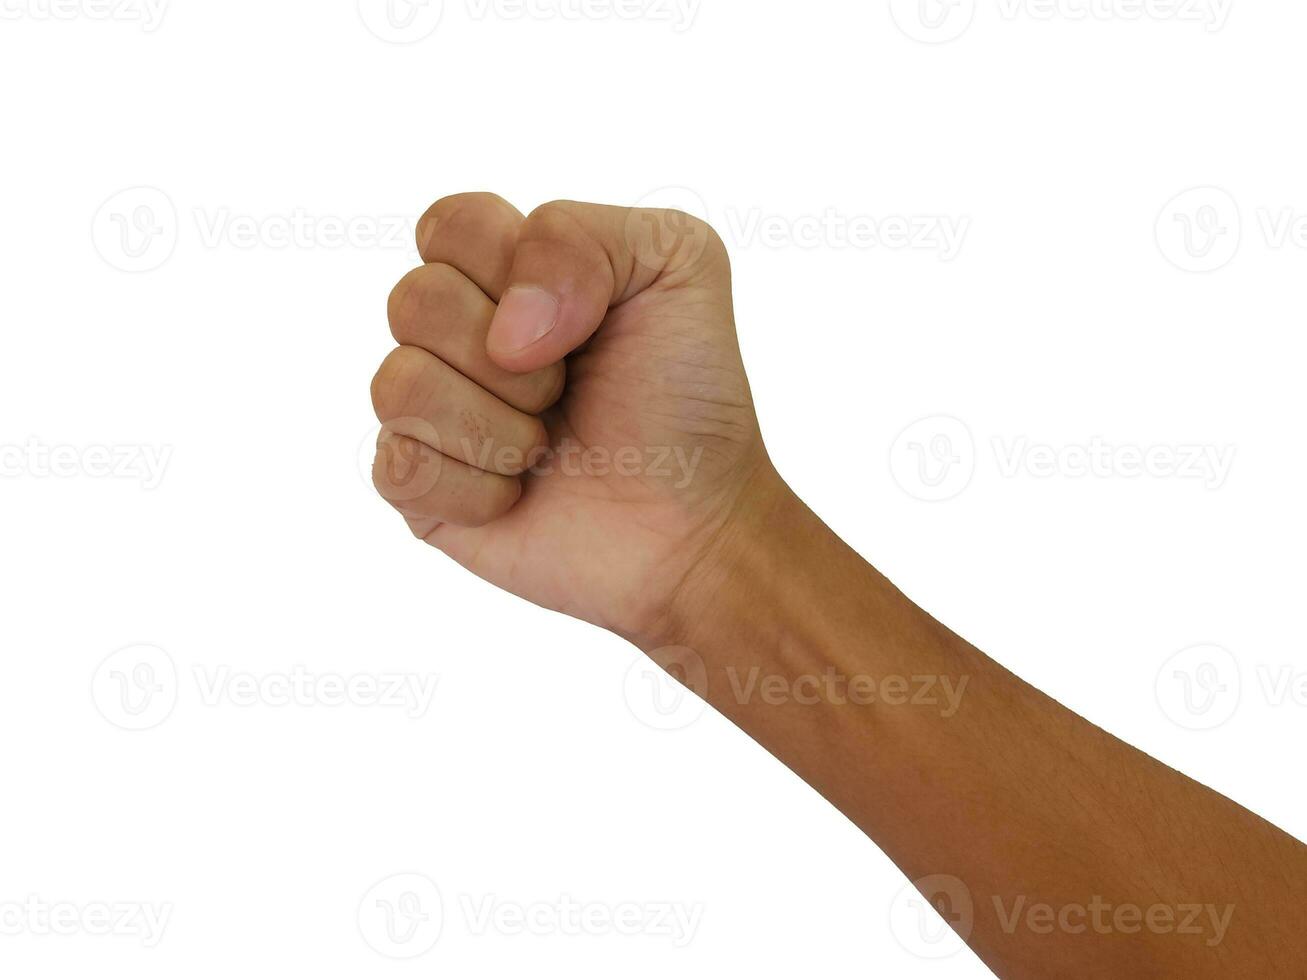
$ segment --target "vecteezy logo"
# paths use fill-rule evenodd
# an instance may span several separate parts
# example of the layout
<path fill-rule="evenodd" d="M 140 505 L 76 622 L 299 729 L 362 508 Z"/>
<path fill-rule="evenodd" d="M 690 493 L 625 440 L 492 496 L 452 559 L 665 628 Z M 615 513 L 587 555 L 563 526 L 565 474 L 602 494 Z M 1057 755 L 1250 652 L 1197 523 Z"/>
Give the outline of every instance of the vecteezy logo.
<path fill-rule="evenodd" d="M 1159 249 L 1167 260 L 1180 269 L 1192 272 L 1212 272 L 1225 266 L 1234 258 L 1240 247 L 1242 232 L 1241 214 L 1237 203 L 1227 191 L 1214 187 L 1199 187 L 1185 191 L 1169 201 L 1158 216 L 1155 232 Z"/>
<path fill-rule="evenodd" d="M 955 955 L 964 947 L 974 925 L 974 903 L 969 888 L 959 879 L 953 875 L 935 874 L 908 883 L 897 894 L 890 907 L 890 929 L 901 946 L 911 954 L 928 959 L 936 959 Z"/>
<path fill-rule="evenodd" d="M 711 237 L 709 208 L 700 195 L 687 187 L 667 186 L 645 194 L 628 213 L 624 234 L 628 248 L 633 256 L 647 267 L 661 273 L 674 258 L 682 266 L 689 266 L 701 258 Z"/>
<path fill-rule="evenodd" d="M 942 43 L 956 39 L 969 28 L 975 13 L 975 0 L 890 0 L 890 12 L 897 26 L 908 37 L 923 43 Z"/>
<path fill-rule="evenodd" d="M 1241 697 L 1241 676 L 1238 662 L 1231 652 L 1217 645 L 1204 644 L 1190 647 L 1175 653 L 1163 664 L 1155 679 L 1155 692 L 1158 705 L 1166 716 L 1178 726 L 1192 730 L 1210 730 L 1228 721 L 1238 707 Z"/>
<path fill-rule="evenodd" d="M 391 419 L 383 426 L 374 426 L 360 443 L 357 456 L 360 474 L 368 488 L 381 492 L 394 505 L 417 500 L 434 490 L 443 469 L 442 443 L 438 432 L 428 420 L 412 417 Z"/>
<path fill-rule="evenodd" d="M 169 716 L 176 704 L 178 685 L 176 667 L 170 655 L 160 648 L 149 645 L 133 645 L 119 650 L 104 659 L 95 672 L 92 682 L 92 698 L 102 716 L 112 724 L 127 730 L 143 730 L 155 727 Z"/>
<path fill-rule="evenodd" d="M 374 951 L 389 958 L 404 959 L 420 956 L 430 950 L 439 939 L 443 925 L 443 905 L 438 887 L 426 876 L 414 873 L 401 873 L 377 882 L 363 897 L 358 908 L 358 926 L 363 939 Z"/>
<path fill-rule="evenodd" d="M 685 728 L 699 718 L 705 710 L 708 685 L 706 666 L 702 658 L 692 649 L 678 645 L 655 649 L 647 657 L 639 657 L 626 673 L 624 684 L 624 695 L 628 706 L 634 716 L 649 727 L 665 731 Z"/>
<path fill-rule="evenodd" d="M 917 421 L 903 430 L 892 445 L 889 457 L 890 470 L 896 482 L 909 495 L 923 501 L 936 502 L 951 499 L 967 488 L 974 473 L 976 453 L 974 441 L 967 426 L 958 419 L 947 416 L 935 416 Z"/>
<path fill-rule="evenodd" d="M 110 197 L 98 210 L 92 223 L 92 238 L 96 249 L 105 261 L 113 267 L 125 272 L 144 272 L 157 269 L 172 256 L 178 237 L 178 221 L 176 209 L 168 195 L 157 188 L 140 186 L 126 189 Z"/>
<path fill-rule="evenodd" d="M 366 27 L 378 38 L 389 43 L 404 44 L 417 42 L 431 35 L 440 23 L 443 13 L 443 0 L 358 0 L 359 15 Z"/>

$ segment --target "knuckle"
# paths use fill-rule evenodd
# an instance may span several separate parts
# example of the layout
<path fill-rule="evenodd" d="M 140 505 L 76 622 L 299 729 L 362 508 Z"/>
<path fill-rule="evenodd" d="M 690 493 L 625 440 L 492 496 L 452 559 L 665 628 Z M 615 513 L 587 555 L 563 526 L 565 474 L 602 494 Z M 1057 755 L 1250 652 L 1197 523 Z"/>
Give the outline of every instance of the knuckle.
<path fill-rule="evenodd" d="M 553 405 L 562 395 L 566 381 L 566 371 L 562 362 L 540 371 L 530 379 L 530 392 L 524 396 L 522 410 L 531 415 L 537 415 Z"/>
<path fill-rule="evenodd" d="M 416 539 L 429 543 L 435 543 L 430 541 L 431 536 L 441 523 L 438 519 L 423 515 L 412 514 L 400 509 L 399 511 L 404 518 L 409 530 Z"/>
<path fill-rule="evenodd" d="M 444 237 L 463 206 L 459 196 L 440 199 L 422 215 L 417 224 L 416 236 L 419 253 L 424 257 L 437 252 L 438 237 Z"/>
<path fill-rule="evenodd" d="M 463 275 L 452 266 L 445 263 L 437 262 L 417 267 L 404 275 L 393 289 L 388 300 L 388 315 L 392 328 L 410 326 L 420 323 L 431 308 L 450 302 L 457 298 L 465 284 Z"/>
<path fill-rule="evenodd" d="M 703 234 L 711 231 L 711 227 L 708 222 L 689 212 L 675 208 L 661 210 L 666 222 Z"/>
<path fill-rule="evenodd" d="M 394 287 L 388 302 L 388 320 L 392 336 L 400 345 L 413 345 L 427 349 L 437 356 L 450 356 L 465 363 L 475 361 L 480 354 L 480 325 L 490 304 L 478 287 L 453 265 L 437 262 L 412 270 Z"/>
<path fill-rule="evenodd" d="M 383 440 L 378 446 L 378 451 L 374 461 L 372 472 L 372 482 L 375 490 L 380 497 L 393 505 L 397 502 L 397 496 L 394 491 L 394 482 L 389 473 L 393 451 L 392 446 Z"/>
<path fill-rule="evenodd" d="M 696 271 L 729 267 L 725 244 L 720 235 L 708 222 L 691 213 L 677 209 L 640 208 L 630 211 L 627 225 L 628 243 L 639 264 L 659 274 L 680 270 Z"/>
<path fill-rule="evenodd" d="M 407 395 L 423 372 L 424 363 L 423 352 L 411 347 L 401 346 L 390 352 L 382 362 L 372 380 L 371 392 L 374 409 L 379 417 L 384 420 L 395 416 Z"/>
<path fill-rule="evenodd" d="M 571 211 L 573 203 L 563 200 L 554 200 L 540 205 L 531 212 L 522 233 L 524 238 L 548 238 L 559 237 L 564 231 L 575 231 L 576 223 Z"/>
<path fill-rule="evenodd" d="M 436 202 L 433 208 L 445 208 L 452 211 L 462 208 L 468 208 L 474 211 L 499 210 L 511 206 L 508 201 L 496 193 L 483 191 L 471 191 L 450 195 Z"/>
<path fill-rule="evenodd" d="M 664 212 L 665 221 L 701 259 L 711 261 L 729 261 L 724 240 L 712 224 L 696 215 L 676 209 Z"/>
<path fill-rule="evenodd" d="M 577 202 L 562 198 L 550 200 L 539 205 L 531 212 L 530 217 L 549 219 L 567 215 L 577 206 Z"/>
<path fill-rule="evenodd" d="M 536 447 L 544 445 L 548 438 L 548 433 L 543 421 L 533 416 L 528 416 L 522 432 L 520 448 L 522 454 L 521 469 L 525 470 L 530 463 L 532 454 Z"/>
<path fill-rule="evenodd" d="M 400 327 L 416 322 L 421 304 L 420 283 L 421 266 L 405 274 L 392 289 L 387 299 L 387 311 L 388 321 L 394 333 Z"/>
<path fill-rule="evenodd" d="M 595 210 L 596 206 L 561 199 L 545 203 L 533 210 L 520 230 L 517 242 L 547 242 L 552 247 L 563 247 L 581 257 L 594 259 L 604 253 L 603 239 L 616 236 L 619 230 L 615 225 L 606 232 L 594 232 L 594 215 L 587 217 L 586 212 Z M 616 209 L 610 209 L 613 215 Z"/>
<path fill-rule="evenodd" d="M 465 192 L 442 198 L 430 206 L 418 221 L 416 230 L 419 250 L 424 255 L 435 250 L 436 236 L 456 238 L 496 214 L 501 214 L 513 206 L 499 195 L 488 192 Z"/>
<path fill-rule="evenodd" d="M 467 509 L 466 526 L 476 527 L 491 523 L 509 511 L 519 498 L 521 493 L 521 483 L 518 477 L 498 477 L 481 488 L 479 492 L 469 497 L 466 502 Z"/>
<path fill-rule="evenodd" d="M 442 202 L 438 202 L 427 209 L 416 222 L 415 236 L 419 254 L 424 257 L 430 252 L 434 239 L 434 232 L 439 220 L 439 210 Z"/>
<path fill-rule="evenodd" d="M 532 211 L 521 228 L 516 243 L 519 253 L 523 245 L 552 253 L 554 262 L 571 269 L 578 278 L 594 277 L 603 278 L 611 276 L 610 250 L 615 242 L 620 240 L 620 227 L 596 230 L 592 218 L 587 219 L 584 213 L 595 206 L 564 200 L 554 200 L 541 205 Z"/>
<path fill-rule="evenodd" d="M 420 507 L 420 501 L 434 486 L 440 471 L 432 469 L 433 450 L 411 437 L 385 430 L 379 438 L 372 473 L 373 484 L 379 495 L 395 506 L 402 505 Z"/>
<path fill-rule="evenodd" d="M 695 217 L 693 220 L 697 229 L 702 233 L 709 254 L 719 255 L 724 258 L 727 254 L 727 249 L 723 238 L 714 225 L 702 219 Z"/>

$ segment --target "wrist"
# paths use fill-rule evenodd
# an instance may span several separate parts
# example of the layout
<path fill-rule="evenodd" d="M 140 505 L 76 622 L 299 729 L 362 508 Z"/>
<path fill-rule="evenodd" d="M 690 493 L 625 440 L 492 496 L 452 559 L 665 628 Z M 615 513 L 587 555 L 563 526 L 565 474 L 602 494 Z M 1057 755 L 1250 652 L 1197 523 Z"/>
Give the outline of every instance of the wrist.
<path fill-rule="evenodd" d="M 730 714 L 720 676 L 735 678 L 754 670 L 792 679 L 813 674 L 868 677 L 909 675 L 920 669 L 957 671 L 958 639 L 910 600 L 829 528 L 790 488 L 769 464 L 745 486 L 732 510 L 676 590 L 663 626 L 650 642 L 637 643 L 649 654 L 671 647 L 673 663 L 688 649 L 710 678 L 719 679 L 704 696 Z"/>
<path fill-rule="evenodd" d="M 815 548 L 819 537 L 839 541 L 787 485 L 768 460 L 764 460 L 737 492 L 724 517 L 717 525 L 676 587 L 662 628 L 652 639 L 639 644 L 647 652 L 660 647 L 675 646 L 707 651 L 720 647 L 719 638 L 739 632 L 737 619 L 748 615 L 756 627 L 764 616 L 777 612 L 774 589 L 785 589 L 789 571 L 800 567 L 801 552 Z"/>

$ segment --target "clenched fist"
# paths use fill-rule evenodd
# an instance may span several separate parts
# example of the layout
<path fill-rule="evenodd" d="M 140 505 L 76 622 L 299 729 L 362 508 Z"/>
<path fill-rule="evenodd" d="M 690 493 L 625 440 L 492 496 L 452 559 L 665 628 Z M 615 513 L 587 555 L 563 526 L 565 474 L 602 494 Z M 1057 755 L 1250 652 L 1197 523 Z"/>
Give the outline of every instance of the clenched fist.
<path fill-rule="evenodd" d="M 1000 976 L 1270 976 L 1307 964 L 1299 911 L 1307 902 L 1307 848 L 1264 820 L 1103 732 L 1020 680 L 918 608 L 824 525 L 780 480 L 763 449 L 734 333 L 728 264 L 722 245 L 706 226 L 681 214 L 555 202 L 525 217 L 497 197 L 470 194 L 438 202 L 419 223 L 423 267 L 407 275 L 391 298 L 390 321 L 399 346 L 378 371 L 372 393 L 382 425 L 375 482 L 417 534 L 479 575 L 542 605 L 600 624 L 632 640 L 780 759 L 872 836 L 933 905 L 942 893 L 956 911 L 948 923 Z M 1016 929 L 1003 908 L 1012 902 L 1081 916 L 1062 930 Z M 1133 912 L 1135 928 L 1085 929 L 1081 902 Z M 1182 909 L 1212 909 L 1213 935 L 1174 928 Z M 921 682 L 959 694 L 945 713 Z"/>
<path fill-rule="evenodd" d="M 681 212 L 627 209 L 569 202 L 548 203 L 526 217 L 504 200 L 491 194 L 462 194 L 436 202 L 418 222 L 419 251 L 425 264 L 402 278 L 389 299 L 389 323 L 399 347 L 384 360 L 371 386 L 374 405 L 382 426 L 374 472 L 375 485 L 418 535 L 484 579 L 532 601 L 612 630 L 648 648 L 673 641 L 684 593 L 754 496 L 784 491 L 763 447 L 735 335 L 728 257 L 711 228 Z"/>

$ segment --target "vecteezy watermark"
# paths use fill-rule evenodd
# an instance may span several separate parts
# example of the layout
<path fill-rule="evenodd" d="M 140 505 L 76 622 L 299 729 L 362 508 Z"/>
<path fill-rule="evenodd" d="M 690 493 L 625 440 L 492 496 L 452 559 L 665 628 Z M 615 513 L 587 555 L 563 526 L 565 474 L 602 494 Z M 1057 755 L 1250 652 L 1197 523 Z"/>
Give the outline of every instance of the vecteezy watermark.
<path fill-rule="evenodd" d="M 649 22 L 669 25 L 677 33 L 691 29 L 697 17 L 702 0 L 464 0 L 468 16 L 474 20 L 504 20 Z"/>
<path fill-rule="evenodd" d="M 644 937 L 667 941 L 678 949 L 690 945 L 700 928 L 704 910 L 702 904 L 661 901 L 582 901 L 564 893 L 558 897 L 524 901 L 490 894 L 459 894 L 453 904 L 459 916 L 447 916 L 441 891 L 430 877 L 416 873 L 401 873 L 382 880 L 367 890 L 358 907 L 358 923 L 361 936 L 374 951 L 389 958 L 406 959 L 423 955 L 437 943 L 446 928 L 459 924 L 466 935 L 476 938 L 492 935 L 507 937 L 535 936 Z"/>
<path fill-rule="evenodd" d="M 209 708 L 226 704 L 237 708 L 266 707 L 334 708 L 339 707 L 399 709 L 412 719 L 424 717 L 431 707 L 439 679 L 437 675 L 423 675 L 394 672 L 343 674 L 330 672 L 320 673 L 298 665 L 285 672 L 256 673 L 232 670 L 228 665 L 207 666 L 195 665 L 194 676 L 201 704 Z"/>
<path fill-rule="evenodd" d="M 190 671 L 200 706 L 208 708 L 349 708 L 398 710 L 411 719 L 423 718 L 431 709 L 439 679 L 437 675 L 396 672 L 356 673 L 317 672 L 299 664 L 286 671 L 239 671 L 226 664 L 195 664 Z M 135 645 L 112 653 L 97 668 L 92 679 L 92 698 L 99 712 L 108 722 L 126 730 L 143 730 L 157 726 L 171 715 L 178 701 L 181 676 L 170 654 L 152 645 Z"/>
<path fill-rule="evenodd" d="M 444 0 L 358 0 L 357 6 L 360 19 L 369 31 L 382 41 L 395 44 L 407 44 L 417 42 L 431 35 L 440 24 L 444 10 Z"/>
<path fill-rule="evenodd" d="M 1155 698 L 1164 715 L 1180 727 L 1192 730 L 1207 730 L 1216 728 L 1230 719 L 1240 704 L 1242 693 L 1242 681 L 1239 663 L 1229 650 L 1213 644 L 1200 644 L 1183 649 L 1170 656 L 1160 667 L 1155 678 Z"/>
<path fill-rule="evenodd" d="M 674 490 L 689 488 L 703 460 L 704 446 L 585 446 L 570 438 L 527 451 L 515 446 L 500 445 L 492 438 L 475 441 L 467 436 L 445 441 L 430 420 L 409 417 L 389 420 L 383 425 L 371 427 L 359 443 L 357 454 L 358 471 L 366 486 L 381 490 L 385 498 L 396 504 L 419 499 L 437 487 L 447 455 L 471 464 L 474 475 L 495 472 L 514 472 L 544 478 L 555 476 L 574 478 L 638 477 L 667 482 Z"/>
<path fill-rule="evenodd" d="M 702 903 L 690 904 L 660 901 L 647 902 L 623 901 L 611 903 L 600 901 L 578 901 L 565 894 L 553 899 L 525 902 L 503 899 L 492 894 L 481 896 L 461 895 L 459 905 L 469 934 L 477 937 L 492 934 L 504 936 L 642 936 L 668 940 L 674 948 L 684 948 L 693 940 L 701 923 L 703 912 Z"/>
<path fill-rule="evenodd" d="M 690 485 L 702 460 L 705 447 L 696 445 L 692 450 L 684 446 L 623 446 L 611 449 L 604 446 L 586 446 L 566 437 L 556 445 L 540 447 L 527 454 L 515 447 L 496 446 L 490 438 L 475 447 L 470 439 L 462 438 L 459 443 L 463 458 L 473 463 L 479 472 L 513 469 L 544 477 L 557 473 L 565 477 L 646 477 L 669 481 L 674 489 L 681 490 Z"/>
<path fill-rule="evenodd" d="M 817 670 L 795 673 L 768 672 L 758 665 L 745 668 L 732 664 L 724 669 L 725 685 L 718 688 L 719 697 L 739 705 L 792 706 L 880 706 L 888 708 L 908 707 L 929 710 L 946 719 L 956 716 L 971 677 L 928 674 L 911 675 L 847 673 L 832 665 Z M 705 661 L 695 650 L 678 645 L 655 649 L 648 656 L 635 659 L 623 680 L 623 696 L 632 715 L 651 728 L 666 731 L 684 729 L 704 713 L 709 691 L 709 678 Z"/>
<path fill-rule="evenodd" d="M 1197 25 L 1209 32 L 1219 31 L 1226 25 L 1233 6 L 1233 0 L 991 0 L 982 7 L 987 13 L 992 10 L 1004 22 L 1023 20 L 1037 22 L 1138 22 L 1143 21 Z M 890 13 L 895 24 L 907 36 L 919 42 L 937 44 L 955 40 L 971 27 L 977 11 L 977 0 L 890 0 Z"/>
<path fill-rule="evenodd" d="M 993 925 L 1009 936 L 1023 931 L 1038 936 L 1061 934 L 1133 935 L 1143 933 L 1166 936 L 1199 936 L 1208 948 L 1223 942 L 1236 910 L 1233 903 L 1179 903 L 1112 901 L 1101 895 L 1089 895 L 1082 901 L 1052 903 L 1025 894 L 976 896 L 963 880 L 951 874 L 933 874 L 906 884 L 890 903 L 890 929 L 904 950 L 924 959 L 944 958 L 960 952 L 980 920 Z"/>
<path fill-rule="evenodd" d="M 1201 273 L 1214 272 L 1230 264 L 1246 245 L 1259 243 L 1266 251 L 1276 252 L 1292 248 L 1307 253 L 1307 209 L 1291 206 L 1260 206 L 1250 209 L 1254 220 L 1247 226 L 1244 219 L 1245 212 L 1230 191 L 1211 186 L 1193 188 L 1178 194 L 1163 207 L 1156 221 L 1155 236 L 1161 255 L 1182 271 Z"/>
<path fill-rule="evenodd" d="M 1099 935 L 1149 933 L 1155 935 L 1202 936 L 1205 946 L 1214 947 L 1223 941 L 1235 911 L 1235 904 L 1191 903 L 1152 903 L 1145 905 L 1129 902 L 1110 902 L 1097 895 L 1091 896 L 1088 901 L 1053 904 L 1042 901 L 1031 902 L 1025 894 L 1009 897 L 994 895 L 991 900 L 1000 927 L 1008 936 L 1023 930 L 1034 935 L 1050 935 L 1056 933 L 1076 935 L 1092 932 Z"/>
<path fill-rule="evenodd" d="M 294 208 L 283 214 L 259 215 L 239 214 L 226 207 L 211 210 L 196 208 L 193 215 L 201 246 L 212 249 L 229 247 L 240 250 L 336 249 L 411 249 L 415 234 L 415 223 L 410 217 L 395 215 L 359 215 L 353 216 L 315 215 L 302 208 Z"/>
<path fill-rule="evenodd" d="M 48 901 L 36 895 L 30 895 L 20 901 L 0 901 L 0 936 L 72 937 L 77 936 L 105 937 L 110 936 L 135 938 L 147 949 L 160 944 L 174 909 L 173 903 Z"/>
<path fill-rule="evenodd" d="M 950 261 L 958 255 L 970 228 L 970 216 L 930 215 L 892 215 L 846 214 L 828 207 L 821 214 L 791 215 L 766 214 L 759 208 L 743 210 L 728 207 L 724 212 L 724 230 L 727 240 L 743 248 L 751 247 L 844 250 L 886 249 L 892 251 L 912 250 L 933 253 L 942 261 Z"/>
<path fill-rule="evenodd" d="M 1033 443 L 1024 437 L 1007 440 L 995 437 L 993 447 L 999 474 L 1005 478 L 1015 478 L 1025 475 L 1040 479 L 1059 477 L 1071 478 L 1180 479 L 1201 482 L 1205 489 L 1218 490 L 1225 484 L 1234 461 L 1235 446 L 1188 444 L 1116 445 L 1096 436 L 1080 444 L 1056 445 Z"/>
<path fill-rule="evenodd" d="M 923 959 L 938 959 L 953 956 L 963 949 L 974 927 L 976 910 L 970 889 L 956 876 L 944 874 L 931 874 L 905 884 L 890 903 L 889 922 L 891 933 L 905 950 Z"/>
<path fill-rule="evenodd" d="M 402 959 L 414 958 L 428 952 L 439 939 L 443 928 L 443 903 L 439 889 L 427 876 L 413 873 L 401 873 L 385 878 L 371 887 L 360 901 L 357 913 L 358 928 L 363 939 L 374 951 L 389 958 Z"/>
<path fill-rule="evenodd" d="M 624 699 L 633 716 L 649 727 L 662 731 L 680 730 L 689 726 L 703 714 L 707 706 L 708 680 L 706 664 L 695 650 L 682 646 L 666 646 L 650 652 L 648 657 L 638 656 L 625 674 L 623 685 Z"/>
<path fill-rule="evenodd" d="M 971 482 L 976 467 L 976 447 L 969 428 L 955 417 L 939 415 L 921 419 L 904 428 L 890 447 L 889 468 L 894 479 L 902 489 L 919 500 L 937 502 L 952 499 L 964 491 Z"/>
<path fill-rule="evenodd" d="M 178 219 L 175 205 L 166 193 L 156 187 L 138 186 L 119 191 L 106 200 L 95 214 L 92 224 L 92 240 L 97 251 L 108 264 L 124 272 L 146 272 L 159 268 L 170 258 L 176 247 L 178 236 Z"/>
<path fill-rule="evenodd" d="M 665 186 L 649 192 L 633 203 L 624 225 L 624 237 L 630 254 L 650 271 L 659 272 L 675 261 L 684 266 L 691 266 L 704 255 L 711 243 L 713 235 L 712 216 L 706 203 L 696 191 L 682 186 Z"/>
<path fill-rule="evenodd" d="M 1298 708 L 1307 709 L 1307 670 L 1300 664 L 1258 664 L 1255 673 L 1258 683 L 1258 688 L 1269 705 L 1278 707 L 1290 704 Z"/>
<path fill-rule="evenodd" d="M 0 479 L 72 479 L 79 478 L 135 480 L 146 490 L 155 490 L 161 483 L 173 452 L 173 447 L 146 445 L 92 445 L 48 444 L 31 436 L 23 444 L 0 444 Z"/>
<path fill-rule="evenodd" d="M 975 16 L 976 0 L 890 0 L 889 7 L 893 21 L 903 33 L 914 40 L 925 43 L 944 43 L 960 37 L 970 26 Z"/>
<path fill-rule="evenodd" d="M 1210 491 L 1220 490 L 1228 480 L 1236 454 L 1235 446 L 1197 443 L 1117 444 L 1097 435 L 1081 442 L 1057 444 L 1035 442 L 1024 436 L 1011 437 L 995 436 L 990 442 L 995 472 L 1002 479 L 1142 479 L 1191 481 Z M 976 471 L 978 452 L 968 425 L 953 417 L 940 415 L 919 420 L 905 427 L 892 443 L 889 455 L 889 471 L 901 490 L 918 500 L 937 502 L 955 498 L 969 486 Z"/>
<path fill-rule="evenodd" d="M 534 20 L 567 22 L 590 21 L 642 22 L 666 24 L 678 33 L 688 30 L 696 20 L 701 0 L 463 0 L 460 6 L 465 17 L 473 22 Z M 444 0 L 358 0 L 358 9 L 361 20 L 371 33 L 381 40 L 397 44 L 410 44 L 429 38 L 439 26 L 446 12 Z"/>
<path fill-rule="evenodd" d="M 830 207 L 809 213 L 776 213 L 759 208 L 728 205 L 712 208 L 695 190 L 672 185 L 646 193 L 635 203 L 625 232 L 635 255 L 652 254 L 662 263 L 674 257 L 686 263 L 699 257 L 708 244 L 708 225 L 715 229 L 728 247 L 743 249 L 758 247 L 774 249 L 878 250 L 930 254 L 942 261 L 952 261 L 960 253 L 971 227 L 971 218 L 965 215 L 852 212 Z"/>
<path fill-rule="evenodd" d="M 228 206 L 191 208 L 194 239 L 201 248 L 247 250 L 414 250 L 415 220 L 408 216 L 379 214 L 343 215 L 315 213 L 303 207 L 292 207 L 278 213 L 255 214 L 238 211 Z M 126 272 L 149 272 L 162 266 L 172 257 L 186 228 L 170 196 L 157 187 L 138 186 L 120 191 L 103 203 L 92 221 L 92 241 L 96 250 L 109 265 Z"/>
<path fill-rule="evenodd" d="M 63 22 L 81 20 L 136 24 L 146 33 L 152 33 L 160 27 L 170 0 L 0 0 L 0 20 L 58 21 Z"/>
<path fill-rule="evenodd" d="M 416 500 L 436 488 L 443 470 L 443 443 L 437 429 L 428 420 L 409 417 L 371 427 L 359 443 L 356 459 L 360 476 L 369 490 L 380 491 L 384 498 L 396 505 Z"/>
<path fill-rule="evenodd" d="M 1182 270 L 1193 272 L 1211 272 L 1223 267 L 1233 260 L 1240 247 L 1242 235 L 1242 221 L 1239 206 L 1227 191 L 1214 187 L 1197 187 L 1178 194 L 1163 207 L 1156 220 L 1155 235 L 1159 249 L 1165 258 Z"/>
<path fill-rule="evenodd" d="M 125 730 L 145 730 L 156 726 L 168 718 L 176 704 L 178 685 L 176 665 L 169 654 L 155 645 L 137 644 L 113 652 L 101 662 L 93 675 L 91 690 L 93 702 L 103 717 L 112 724 Z"/>
<path fill-rule="evenodd" d="M 1207 32 L 1219 31 L 1226 25 L 1235 0 L 994 0 L 1000 15 L 1004 20 L 1028 19 L 1035 21 L 1139 21 L 1170 22 L 1200 26 Z"/>
<path fill-rule="evenodd" d="M 970 678 L 964 674 L 956 678 L 937 674 L 889 675 L 846 674 L 831 665 L 816 673 L 804 673 L 793 676 L 764 672 L 757 665 L 744 672 L 732 665 L 725 670 L 732 699 L 739 705 L 755 703 L 777 706 L 791 704 L 804 706 L 819 705 L 850 705 L 921 706 L 937 708 L 941 718 L 952 718 L 957 712 Z"/>
<path fill-rule="evenodd" d="M 1258 662 L 1252 668 L 1253 684 L 1246 684 L 1239 660 L 1226 648 L 1212 644 L 1202 644 L 1183 649 L 1169 657 L 1159 669 L 1155 679 L 1156 700 L 1164 715 L 1175 724 L 1188 730 L 1208 730 L 1224 725 L 1253 694 L 1272 708 L 1290 707 L 1307 710 L 1307 666 L 1304 662 L 1294 663 Z"/>

